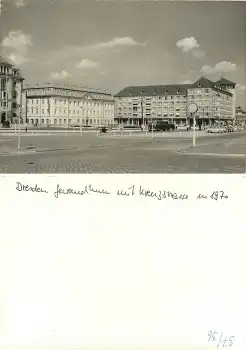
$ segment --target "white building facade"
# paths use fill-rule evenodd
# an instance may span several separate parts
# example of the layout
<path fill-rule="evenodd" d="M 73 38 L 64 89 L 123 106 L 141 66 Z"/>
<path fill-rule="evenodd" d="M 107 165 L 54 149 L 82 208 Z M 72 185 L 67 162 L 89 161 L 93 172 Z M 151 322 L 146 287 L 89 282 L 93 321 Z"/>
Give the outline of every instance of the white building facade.
<path fill-rule="evenodd" d="M 237 106 L 239 107 L 236 107 L 236 122 L 240 123 L 244 125 L 246 124 L 246 111 L 243 110 L 241 106 Z"/>
<path fill-rule="evenodd" d="M 115 97 L 116 101 L 115 110 L 115 122 L 126 124 L 139 125 L 145 123 L 149 120 L 158 118 L 162 119 L 166 119 L 177 124 L 184 124 L 188 122 L 190 118 L 188 107 L 190 103 L 196 103 L 198 107 L 197 118 L 202 120 L 205 125 L 216 120 L 233 120 L 235 117 L 235 86 L 236 84 L 222 78 L 218 82 L 214 82 L 202 77 L 193 84 L 168 85 L 154 86 L 138 86 L 128 87 L 119 92 Z"/>
<path fill-rule="evenodd" d="M 23 97 L 23 110 L 26 117 L 26 121 L 28 125 L 53 126 L 84 126 L 111 125 L 114 121 L 114 99 L 112 95 L 108 93 L 76 87 L 63 86 L 48 84 L 41 86 L 37 85 L 33 87 L 25 87 Z"/>
<path fill-rule="evenodd" d="M 20 70 L 16 68 L 6 60 L 0 56 L 0 124 L 7 120 L 13 123 L 18 123 L 23 120 L 21 113 L 22 111 L 21 107 L 22 103 L 22 94 L 23 84 L 24 78 L 20 75 Z"/>

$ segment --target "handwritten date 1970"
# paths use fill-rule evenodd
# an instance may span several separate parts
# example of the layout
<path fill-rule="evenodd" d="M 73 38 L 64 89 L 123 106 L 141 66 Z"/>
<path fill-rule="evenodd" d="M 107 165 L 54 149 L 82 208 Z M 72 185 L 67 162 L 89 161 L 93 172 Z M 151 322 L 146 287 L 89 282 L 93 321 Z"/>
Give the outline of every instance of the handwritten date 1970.
<path fill-rule="evenodd" d="M 223 332 L 219 333 L 216 331 L 212 331 L 212 330 L 208 332 L 208 342 L 212 342 L 216 344 L 217 346 L 217 348 L 222 347 L 232 347 L 235 341 L 235 337 L 233 336 L 227 337 L 229 336 L 223 335 Z"/>
<path fill-rule="evenodd" d="M 215 201 L 219 200 L 228 199 L 228 195 L 226 195 L 224 191 L 213 191 L 212 194 L 211 194 L 208 196 L 201 193 L 197 196 L 197 199 L 208 199 L 217 200 Z"/>

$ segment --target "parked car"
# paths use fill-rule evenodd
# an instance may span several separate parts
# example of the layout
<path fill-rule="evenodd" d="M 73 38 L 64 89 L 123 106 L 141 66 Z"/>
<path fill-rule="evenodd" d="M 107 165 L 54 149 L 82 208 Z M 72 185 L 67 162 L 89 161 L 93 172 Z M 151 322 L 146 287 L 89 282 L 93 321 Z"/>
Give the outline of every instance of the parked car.
<path fill-rule="evenodd" d="M 173 123 L 169 123 L 164 121 L 157 121 L 153 123 L 151 122 L 148 123 L 148 130 L 151 131 L 152 131 L 152 127 L 154 131 L 167 131 L 174 130 L 176 129 L 174 124 Z"/>
<path fill-rule="evenodd" d="M 82 125 L 82 128 L 92 128 L 92 125 Z"/>
<path fill-rule="evenodd" d="M 225 133 L 226 131 L 226 129 L 222 127 L 214 126 L 207 129 L 208 134 L 209 133 Z"/>
<path fill-rule="evenodd" d="M 73 125 L 70 125 L 67 127 L 72 128 L 79 128 L 81 126 L 77 124 Z"/>
<path fill-rule="evenodd" d="M 123 128 L 126 129 L 138 129 L 141 127 L 137 125 L 124 125 Z"/>
<path fill-rule="evenodd" d="M 104 126 L 100 127 L 99 131 L 100 129 L 100 132 L 105 133 L 108 131 L 108 127 Z"/>
<path fill-rule="evenodd" d="M 187 126 L 185 125 L 177 125 L 177 129 L 180 130 L 187 130 Z"/>

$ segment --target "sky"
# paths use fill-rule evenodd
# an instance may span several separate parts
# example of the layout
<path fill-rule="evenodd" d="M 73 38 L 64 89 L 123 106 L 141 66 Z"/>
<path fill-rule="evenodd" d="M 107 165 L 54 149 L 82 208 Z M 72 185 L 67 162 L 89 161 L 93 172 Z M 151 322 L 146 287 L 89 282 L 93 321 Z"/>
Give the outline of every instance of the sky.
<path fill-rule="evenodd" d="M 127 86 L 138 85 L 172 84 L 193 82 L 201 76 L 216 80 L 222 76 L 237 83 L 237 104 L 246 108 L 246 73 L 245 69 L 246 51 L 246 2 L 198 2 L 184 1 L 177 2 L 157 1 L 142 1 L 46 0 L 3 0 L 1 31 L 2 52 L 19 67 L 28 84 L 50 82 L 76 84 L 108 91 L 114 94 Z"/>

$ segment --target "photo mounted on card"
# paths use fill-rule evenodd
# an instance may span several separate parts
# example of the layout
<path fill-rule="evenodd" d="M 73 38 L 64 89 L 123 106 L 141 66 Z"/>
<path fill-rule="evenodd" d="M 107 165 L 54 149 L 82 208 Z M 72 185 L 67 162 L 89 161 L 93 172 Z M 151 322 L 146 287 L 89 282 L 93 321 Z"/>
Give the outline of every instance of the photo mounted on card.
<path fill-rule="evenodd" d="M 242 1 L 192 1 L 0 0 L 0 277 L 0 350 L 202 350 L 223 349 L 244 350 L 246 342 L 245 262 L 246 134 L 246 75 L 245 66 L 246 22 L 246 3 Z"/>
<path fill-rule="evenodd" d="M 5 173 L 216 173 L 245 173 L 246 76 L 245 67 L 245 18 L 246 6 L 245 2 L 127 1 L 97 1 L 39 0 L 1 1 L 1 37 L 0 76 L 1 81 L 0 130 L 0 172 Z"/>

